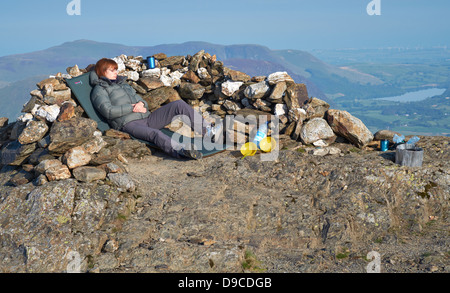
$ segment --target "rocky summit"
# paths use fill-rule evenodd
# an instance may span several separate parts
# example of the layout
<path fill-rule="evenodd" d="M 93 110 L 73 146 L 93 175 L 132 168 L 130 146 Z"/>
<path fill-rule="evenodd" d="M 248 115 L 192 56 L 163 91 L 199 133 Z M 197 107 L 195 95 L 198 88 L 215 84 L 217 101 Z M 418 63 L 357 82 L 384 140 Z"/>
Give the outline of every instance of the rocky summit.
<path fill-rule="evenodd" d="M 209 121 L 229 115 L 244 117 L 271 117 L 270 125 L 276 124 L 276 154 L 269 160 L 262 159 L 266 154 L 259 151 L 253 156 L 242 157 L 238 144 L 254 138 L 256 127 L 227 125 L 227 138 L 241 138 L 232 148 L 201 160 L 176 160 L 117 130 L 99 131 L 96 122 L 87 116 L 65 81 L 92 70 L 92 64 L 82 69 L 75 65 L 38 83 L 16 122 L 0 117 L 0 272 L 213 272 L 289 272 L 450 272 L 450 236 L 449 213 L 450 183 L 450 137 L 421 137 L 416 144 L 424 153 L 420 166 L 405 166 L 396 160 L 394 133 L 385 129 L 372 134 L 360 119 L 345 111 L 331 108 L 327 102 L 308 95 L 307 86 L 295 82 L 286 72 L 275 72 L 267 76 L 251 76 L 226 67 L 215 57 L 201 50 L 192 56 L 167 56 L 163 53 L 155 54 L 156 68 L 149 68 L 144 57 L 120 55 L 113 59 L 119 64 L 119 74 L 127 77 L 127 82 L 149 103 L 150 112 L 169 102 L 183 99 Z M 188 136 L 194 135 L 181 121 L 166 126 L 172 130 Z M 380 140 L 389 140 L 389 150 L 380 152 Z"/>

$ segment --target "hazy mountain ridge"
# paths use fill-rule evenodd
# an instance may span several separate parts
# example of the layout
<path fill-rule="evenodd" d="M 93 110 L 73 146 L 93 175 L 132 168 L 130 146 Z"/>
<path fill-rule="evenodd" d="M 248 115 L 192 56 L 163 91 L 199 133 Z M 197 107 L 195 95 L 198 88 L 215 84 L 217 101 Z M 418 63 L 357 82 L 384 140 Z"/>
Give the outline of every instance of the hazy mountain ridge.
<path fill-rule="evenodd" d="M 42 80 L 48 76 L 46 75 L 36 75 L 25 79 L 20 81 L 13 82 L 2 88 L 0 88 L 0 117 L 7 117 L 12 120 L 20 115 L 22 109 L 22 105 L 26 103 L 30 98 L 30 92 L 36 88 L 36 83 Z"/>
<path fill-rule="evenodd" d="M 98 42 L 87 40 L 79 40 L 71 42 L 67 42 L 47 49 L 29 53 L 12 55 L 0 57 L 0 82 L 5 85 L 9 84 L 8 88 L 0 91 L 0 98 L 3 103 L 14 101 L 21 105 L 23 101 L 22 96 L 26 97 L 29 93 L 25 89 L 21 92 L 12 88 L 18 85 L 11 83 L 44 74 L 51 75 L 61 72 L 65 72 L 66 67 L 76 64 L 81 68 L 94 63 L 102 57 L 114 57 L 122 54 L 146 57 L 157 53 L 164 52 L 168 55 L 179 55 L 194 54 L 201 50 L 216 55 L 219 60 L 223 60 L 224 64 L 240 71 L 255 75 L 265 75 L 277 71 L 287 71 L 296 81 L 307 84 L 310 95 L 332 102 L 331 100 L 326 98 L 323 87 L 327 89 L 342 86 L 342 83 L 353 84 L 360 84 L 363 76 L 325 63 L 306 52 L 295 50 L 286 50 L 276 51 L 260 45 L 245 44 L 239 45 L 220 45 L 203 42 L 187 42 L 180 44 L 164 44 L 153 46 L 129 46 L 118 44 Z M 1 111 L 0 115 L 5 116 L 16 115 L 9 110 L 15 106 L 10 105 L 8 111 Z"/>
<path fill-rule="evenodd" d="M 0 116 L 15 119 L 28 97 L 33 78 L 38 82 L 43 74 L 52 75 L 60 72 L 65 73 L 67 67 L 77 64 L 82 69 L 103 57 L 114 57 L 122 54 L 145 57 L 163 52 L 170 56 L 193 55 L 201 50 L 216 56 L 228 67 L 254 76 L 265 75 L 278 71 L 286 71 L 296 82 L 306 84 L 309 96 L 313 96 L 326 101 L 336 109 L 343 109 L 355 114 L 374 130 L 385 128 L 420 133 L 428 135 L 436 134 L 447 135 L 450 131 L 446 125 L 449 118 L 447 109 L 441 109 L 442 115 L 416 116 L 419 105 L 429 105 L 427 101 L 395 105 L 400 110 L 394 115 L 384 115 L 386 107 L 393 106 L 380 104 L 375 99 L 383 97 L 394 96 L 425 87 L 435 86 L 449 88 L 447 74 L 450 69 L 450 51 L 433 49 L 423 51 L 428 56 L 421 56 L 420 50 L 344 50 L 307 52 L 298 50 L 272 50 L 264 46 L 251 44 L 221 45 L 204 42 L 187 42 L 180 44 L 164 44 L 152 46 L 130 46 L 86 40 L 77 40 L 35 52 L 0 57 Z M 445 108 L 447 94 L 437 101 Z M 432 131 L 426 131 L 428 123 L 434 127 Z M 361 63 L 365 60 L 376 63 Z M 403 61 L 411 63 L 400 64 Z M 24 84 L 31 85 L 24 88 Z M 24 83 L 16 82 L 26 80 Z"/>

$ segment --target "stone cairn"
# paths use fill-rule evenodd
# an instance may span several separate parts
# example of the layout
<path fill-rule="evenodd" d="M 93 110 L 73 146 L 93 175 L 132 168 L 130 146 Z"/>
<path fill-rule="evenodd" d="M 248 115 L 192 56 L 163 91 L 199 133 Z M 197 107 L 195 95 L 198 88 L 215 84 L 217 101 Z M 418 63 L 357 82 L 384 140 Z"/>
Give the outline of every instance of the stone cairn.
<path fill-rule="evenodd" d="M 213 117 L 260 115 L 277 116 L 280 133 L 295 141 L 316 147 L 326 147 L 340 137 L 361 148 L 373 141 L 373 135 L 361 121 L 345 111 L 329 109 L 329 104 L 316 98 L 309 98 L 305 84 L 297 84 L 286 72 L 276 72 L 266 76 L 251 77 L 244 73 L 225 67 L 223 63 L 202 50 L 194 55 L 168 57 L 163 53 L 155 54 L 156 64 L 155 69 L 148 69 L 147 63 L 142 56 L 135 57 L 123 55 L 113 58 L 119 64 L 118 73 L 127 77 L 127 82 L 148 102 L 150 111 L 154 111 L 163 104 L 182 99 L 197 110 L 207 120 Z M 127 134 L 112 130 L 102 133 L 98 131 L 96 122 L 88 118 L 66 84 L 65 79 L 75 77 L 92 70 L 93 64 L 81 70 L 77 65 L 67 68 L 67 74 L 59 73 L 39 82 L 36 89 L 30 92 L 31 98 L 23 107 L 21 116 L 14 123 L 8 123 L 8 118 L 0 118 L 0 141 L 1 167 L 20 166 L 20 171 L 9 181 L 16 186 L 32 182 L 37 185 L 42 185 L 49 181 L 67 179 L 73 177 L 82 182 L 108 179 L 129 190 L 133 184 L 118 175 L 127 173 L 127 157 L 138 157 L 151 154 L 150 149 L 144 144 L 130 138 Z M 235 136 L 240 135 L 247 139 L 256 131 L 247 124 L 244 128 L 233 125 L 227 133 Z M 175 127 L 175 132 L 183 127 L 172 123 L 169 127 Z M 244 133 L 236 133 L 242 129 L 246 129 Z"/>

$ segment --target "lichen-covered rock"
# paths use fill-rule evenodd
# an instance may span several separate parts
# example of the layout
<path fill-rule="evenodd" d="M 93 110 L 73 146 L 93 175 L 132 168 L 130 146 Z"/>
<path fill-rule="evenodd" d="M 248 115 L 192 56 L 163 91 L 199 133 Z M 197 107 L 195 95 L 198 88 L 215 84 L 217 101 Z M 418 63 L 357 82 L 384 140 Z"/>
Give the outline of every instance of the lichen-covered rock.
<path fill-rule="evenodd" d="M 87 165 L 90 161 L 92 157 L 91 156 L 82 146 L 78 146 L 69 150 L 63 155 L 62 159 L 63 163 L 67 165 L 69 169 L 73 169 L 79 167 Z"/>
<path fill-rule="evenodd" d="M 109 173 L 108 175 L 108 179 L 120 189 L 118 190 L 126 191 L 130 192 L 135 191 L 136 187 L 135 183 L 132 178 L 128 173 Z"/>
<path fill-rule="evenodd" d="M 58 122 L 54 122 L 50 130 L 50 143 L 48 148 L 51 153 L 63 154 L 72 148 L 81 145 L 93 137 L 94 131 L 95 133 L 97 127 L 97 123 L 93 120 L 85 118 L 79 117 L 73 117 L 75 118 L 65 121 Z"/>
<path fill-rule="evenodd" d="M 48 130 L 49 129 L 47 125 L 44 121 L 37 121 L 31 120 L 33 121 L 29 121 L 21 133 L 18 138 L 18 141 L 22 144 L 28 144 L 36 142 L 40 140 L 44 137 Z"/>
<path fill-rule="evenodd" d="M 183 99 L 194 100 L 199 100 L 203 95 L 205 91 L 204 87 L 198 84 L 194 84 L 186 82 L 182 82 L 178 91 L 180 95 Z"/>
<path fill-rule="evenodd" d="M 78 167 L 73 170 L 73 174 L 76 179 L 83 182 L 91 182 L 97 180 L 102 180 L 106 178 L 106 172 L 102 169 L 90 166 L 80 166 L 82 167 Z"/>
<path fill-rule="evenodd" d="M 6 145 L 2 147 L 1 154 L 1 164 L 6 165 L 20 165 L 35 151 L 36 147 L 36 143 L 32 143 L 24 145 L 19 142 L 20 141 L 15 140 L 6 144 Z"/>
<path fill-rule="evenodd" d="M 178 92 L 171 87 L 164 86 L 157 89 L 151 91 L 142 97 L 147 102 L 150 113 L 151 112 L 158 108 L 163 104 L 170 101 L 174 101 L 178 99 L 180 99 Z"/>
<path fill-rule="evenodd" d="M 72 177 L 72 175 L 67 165 L 61 164 L 53 166 L 45 170 L 45 174 L 48 180 L 50 181 L 54 181 L 68 179 Z"/>

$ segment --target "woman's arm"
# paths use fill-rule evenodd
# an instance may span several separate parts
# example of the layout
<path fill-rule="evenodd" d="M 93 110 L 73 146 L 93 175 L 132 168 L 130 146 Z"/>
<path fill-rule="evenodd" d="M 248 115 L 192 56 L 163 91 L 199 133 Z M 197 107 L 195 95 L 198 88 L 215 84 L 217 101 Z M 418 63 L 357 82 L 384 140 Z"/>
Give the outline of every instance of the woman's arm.
<path fill-rule="evenodd" d="M 94 107 L 98 110 L 100 114 L 108 120 L 116 119 L 125 115 L 132 113 L 134 107 L 130 104 L 126 104 L 115 106 L 112 105 L 107 91 L 99 86 L 96 86 L 91 94 L 91 100 Z"/>
<path fill-rule="evenodd" d="M 148 104 L 141 96 L 137 94 L 136 90 L 130 86 L 126 87 L 130 90 L 133 97 L 136 102 L 133 104 L 139 104 L 137 103 L 142 102 L 144 107 L 148 110 Z"/>

